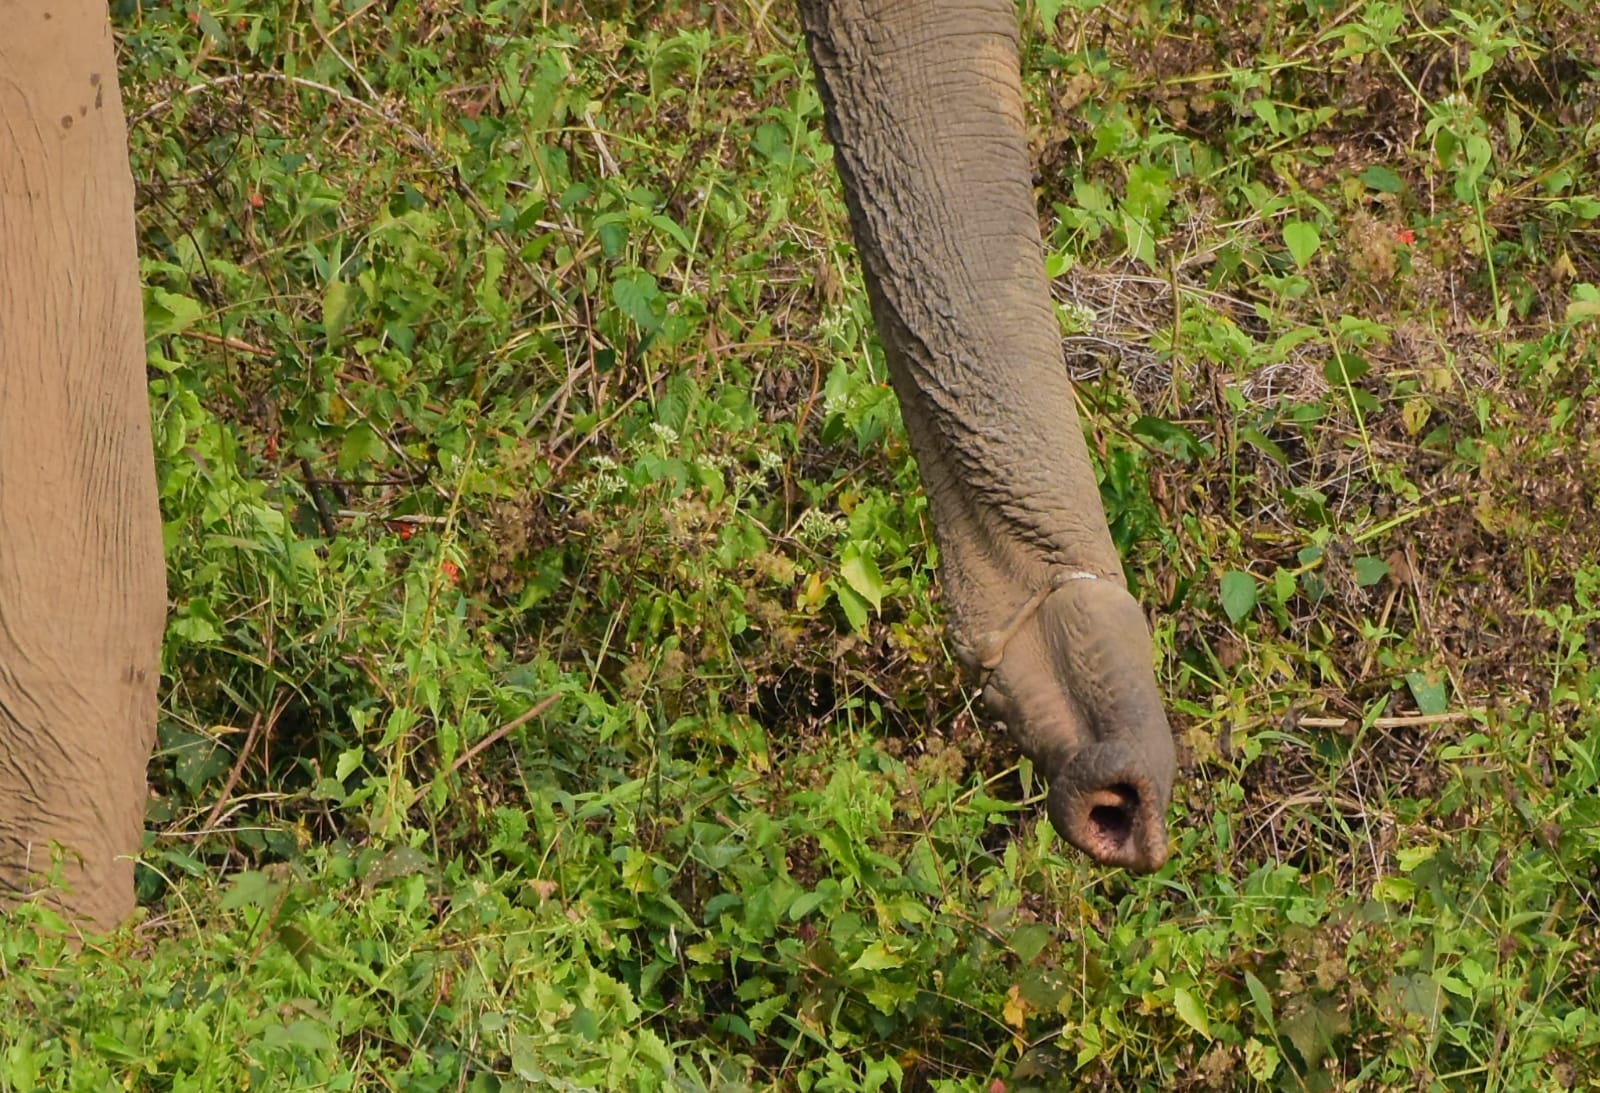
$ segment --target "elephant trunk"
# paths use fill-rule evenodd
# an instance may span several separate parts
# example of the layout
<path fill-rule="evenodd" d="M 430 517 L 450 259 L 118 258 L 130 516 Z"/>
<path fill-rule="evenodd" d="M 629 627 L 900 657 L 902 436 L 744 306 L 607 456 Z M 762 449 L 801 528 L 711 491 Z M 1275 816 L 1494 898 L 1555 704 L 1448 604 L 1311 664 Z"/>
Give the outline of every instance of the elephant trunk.
<path fill-rule="evenodd" d="M 1156 869 L 1166 858 L 1165 812 L 1175 768 L 1171 735 L 1156 692 L 1147 627 L 1125 586 L 1076 414 L 1043 264 L 1021 95 L 1015 10 L 1011 0 L 801 0 L 800 5 L 873 311 L 933 515 L 954 643 L 968 668 L 987 672 L 986 701 L 1051 783 L 1051 820 L 1062 834 L 1098 860 L 1139 869 Z"/>

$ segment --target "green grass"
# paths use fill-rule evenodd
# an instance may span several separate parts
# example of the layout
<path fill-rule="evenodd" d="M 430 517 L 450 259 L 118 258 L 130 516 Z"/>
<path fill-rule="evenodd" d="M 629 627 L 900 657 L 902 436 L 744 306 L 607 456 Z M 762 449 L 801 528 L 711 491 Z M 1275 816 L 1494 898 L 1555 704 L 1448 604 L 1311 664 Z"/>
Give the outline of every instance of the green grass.
<path fill-rule="evenodd" d="M 1105 872 L 1067 850 L 1040 819 L 1034 774 L 971 708 L 944 643 L 926 511 L 875 345 L 797 28 L 782 5 L 641 3 L 350 6 L 230 2 L 199 9 L 114 5 L 130 119 L 172 609 L 138 924 L 73 959 L 41 907 L 16 911 L 0 939 L 0 1089 L 1199 1090 L 1550 1090 L 1600 1087 L 1600 781 L 1595 324 L 1600 315 L 1591 19 L 1564 0 L 1439 4 L 1040 1 L 1025 16 L 1025 63 L 1049 262 L 1113 532 L 1152 621 L 1182 757 L 1172 864 L 1150 879 Z"/>

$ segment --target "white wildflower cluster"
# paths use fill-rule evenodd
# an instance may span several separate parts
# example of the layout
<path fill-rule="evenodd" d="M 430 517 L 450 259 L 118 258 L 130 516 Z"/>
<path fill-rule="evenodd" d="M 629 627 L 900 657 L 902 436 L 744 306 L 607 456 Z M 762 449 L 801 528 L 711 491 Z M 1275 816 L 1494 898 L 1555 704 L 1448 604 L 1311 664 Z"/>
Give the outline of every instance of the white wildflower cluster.
<path fill-rule="evenodd" d="M 851 338 L 850 321 L 852 316 L 850 310 L 837 305 L 827 309 L 817 322 L 816 330 L 826 344 L 847 345 Z"/>
<path fill-rule="evenodd" d="M 588 462 L 594 473 L 588 477 L 572 482 L 569 488 L 571 502 L 581 506 L 588 506 L 598 502 L 609 500 L 629 490 L 629 483 L 623 475 L 619 464 L 609 456 L 597 455 Z"/>
<path fill-rule="evenodd" d="M 725 453 L 702 452 L 695 456 L 695 461 L 699 466 L 709 469 L 724 472 L 736 465 L 737 461 L 734 457 Z"/>
<path fill-rule="evenodd" d="M 814 550 L 820 550 L 829 547 L 847 532 L 847 524 L 843 517 L 836 514 L 830 514 L 818 508 L 809 508 L 802 513 L 795 527 L 796 537 L 807 547 Z"/>
<path fill-rule="evenodd" d="M 854 421 L 856 417 L 855 412 L 862 408 L 871 389 L 866 382 L 853 381 L 841 384 L 837 390 L 825 390 L 823 398 L 824 412 L 827 418 L 841 416 L 847 421 Z"/>
<path fill-rule="evenodd" d="M 653 422 L 649 426 L 650 431 L 664 448 L 673 449 L 679 442 L 680 438 L 678 432 L 672 428 L 663 424 Z"/>
<path fill-rule="evenodd" d="M 765 484 L 766 476 L 757 470 L 745 470 L 736 476 L 733 485 L 733 497 L 735 506 L 741 504 L 747 497 Z"/>
<path fill-rule="evenodd" d="M 1092 333 L 1099 318 L 1096 310 L 1078 300 L 1058 305 L 1058 316 L 1064 335 L 1078 335 Z"/>

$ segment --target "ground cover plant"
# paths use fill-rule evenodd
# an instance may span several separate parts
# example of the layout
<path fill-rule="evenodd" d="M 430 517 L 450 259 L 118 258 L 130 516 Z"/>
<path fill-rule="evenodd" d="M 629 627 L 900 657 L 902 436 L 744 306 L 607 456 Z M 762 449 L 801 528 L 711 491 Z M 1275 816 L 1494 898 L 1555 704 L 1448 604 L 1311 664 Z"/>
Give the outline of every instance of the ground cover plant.
<path fill-rule="evenodd" d="M 816 99 L 790 12 L 755 2 L 113 5 L 131 130 L 172 614 L 138 923 L 70 958 L 42 907 L 15 911 L 0 938 L 0 1088 L 1023 1090 L 1027 1089 L 1544 1090 L 1600 1087 L 1600 745 L 1595 400 L 1600 53 L 1581 3 L 1055 0 L 1019 9 L 1049 266 L 1113 532 L 1152 620 L 1182 759 L 1171 864 L 1147 879 L 1107 872 L 1066 851 L 1038 816 L 1034 775 L 975 713 L 945 648 L 925 510 L 870 330 Z"/>

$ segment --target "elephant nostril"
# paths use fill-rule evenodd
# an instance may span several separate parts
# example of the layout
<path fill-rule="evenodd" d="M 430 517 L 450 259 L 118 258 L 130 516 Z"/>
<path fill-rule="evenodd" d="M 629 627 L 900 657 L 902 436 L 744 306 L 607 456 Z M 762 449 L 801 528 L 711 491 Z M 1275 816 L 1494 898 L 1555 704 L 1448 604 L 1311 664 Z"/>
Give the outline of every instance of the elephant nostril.
<path fill-rule="evenodd" d="M 1139 804 L 1138 790 L 1126 783 L 1103 788 L 1097 795 L 1098 802 L 1091 807 L 1088 818 L 1097 843 L 1111 850 L 1119 850 L 1125 847 L 1133 835 Z"/>

